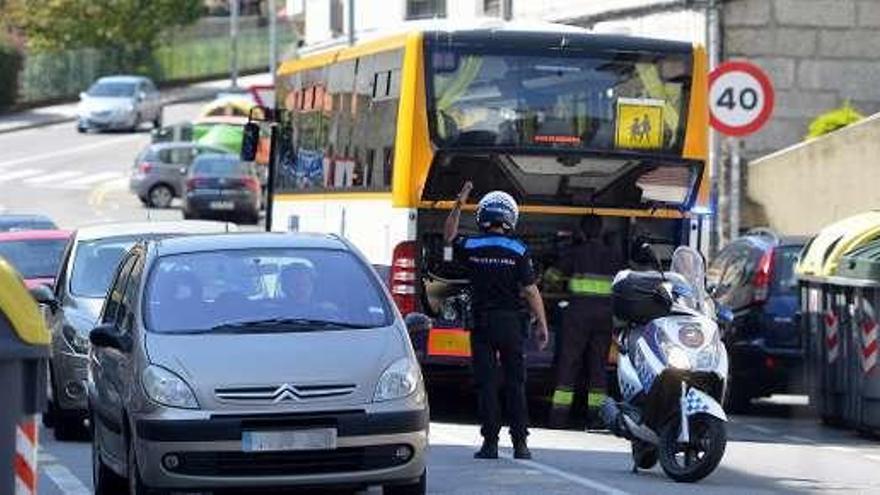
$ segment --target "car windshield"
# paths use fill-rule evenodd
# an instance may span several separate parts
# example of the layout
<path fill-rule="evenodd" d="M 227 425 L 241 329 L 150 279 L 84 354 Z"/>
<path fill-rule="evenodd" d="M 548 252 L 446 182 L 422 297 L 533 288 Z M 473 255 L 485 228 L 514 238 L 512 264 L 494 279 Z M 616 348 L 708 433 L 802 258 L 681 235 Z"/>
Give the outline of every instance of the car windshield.
<path fill-rule="evenodd" d="M 87 92 L 88 96 L 99 97 L 128 97 L 133 95 L 135 91 L 136 85 L 135 83 L 125 82 L 99 82 L 91 86 Z"/>
<path fill-rule="evenodd" d="M 50 278 L 55 276 L 67 242 L 67 239 L 40 239 L 38 240 L 24 240 L 0 242 L 0 257 L 4 258 L 12 264 L 24 278 Z"/>
<path fill-rule="evenodd" d="M 30 219 L 32 218 L 17 220 L 7 220 L 0 218 L 0 232 L 27 230 L 50 230 L 57 229 L 56 225 L 48 219 L 44 220 L 38 218 Z"/>
<path fill-rule="evenodd" d="M 77 247 L 70 282 L 71 293 L 78 297 L 101 298 L 105 296 L 117 267 L 124 254 L 129 250 L 136 240 L 134 236 L 126 236 L 79 242 Z"/>
<path fill-rule="evenodd" d="M 774 254 L 773 273 L 771 283 L 771 293 L 780 295 L 787 294 L 793 294 L 796 290 L 798 286 L 797 276 L 795 272 L 795 268 L 801 250 L 801 246 L 784 246 L 776 249 Z"/>
<path fill-rule="evenodd" d="M 158 260 L 151 271 L 145 297 L 144 312 L 148 330 L 157 333 L 206 333 L 300 331 L 381 327 L 390 325 L 392 312 L 379 286 L 364 264 L 349 252 L 323 249 L 272 248 L 259 249 L 220 250 L 165 256 Z"/>
<path fill-rule="evenodd" d="M 199 175 L 224 176 L 229 176 L 246 175 L 247 169 L 247 165 L 236 159 L 208 158 L 197 160 L 193 167 L 194 174 Z"/>

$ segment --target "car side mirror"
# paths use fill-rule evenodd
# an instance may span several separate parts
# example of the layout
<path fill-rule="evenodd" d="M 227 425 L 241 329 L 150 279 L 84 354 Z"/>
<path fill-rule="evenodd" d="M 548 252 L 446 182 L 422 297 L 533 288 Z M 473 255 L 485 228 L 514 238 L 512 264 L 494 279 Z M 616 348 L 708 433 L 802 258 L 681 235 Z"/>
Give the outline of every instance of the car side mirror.
<path fill-rule="evenodd" d="M 46 285 L 40 285 L 32 288 L 29 292 L 32 296 L 39 304 L 47 306 L 54 311 L 58 306 L 58 302 L 52 289 Z"/>
<path fill-rule="evenodd" d="M 260 125 L 254 122 L 249 122 L 244 125 L 240 158 L 243 162 L 251 162 L 255 160 L 259 143 L 260 133 Z"/>
<path fill-rule="evenodd" d="M 146 93 L 142 91 L 137 94 L 137 101 L 141 102 L 145 100 L 146 98 Z"/>
<path fill-rule="evenodd" d="M 415 312 L 417 313 L 409 313 L 404 319 L 407 329 L 410 334 L 417 333 L 426 333 L 431 329 L 432 325 L 431 318 L 424 314 Z"/>
<path fill-rule="evenodd" d="M 86 92 L 80 92 L 79 95 L 80 100 L 85 100 L 87 97 L 88 96 Z"/>
<path fill-rule="evenodd" d="M 116 326 L 111 324 L 103 324 L 92 329 L 89 335 L 90 344 L 97 348 L 109 348 L 118 350 L 122 352 L 129 352 L 131 349 L 131 342 L 130 338 L 121 334 Z"/>
<path fill-rule="evenodd" d="M 185 175 L 189 172 L 188 171 L 187 167 L 181 167 L 179 170 L 180 174 Z"/>

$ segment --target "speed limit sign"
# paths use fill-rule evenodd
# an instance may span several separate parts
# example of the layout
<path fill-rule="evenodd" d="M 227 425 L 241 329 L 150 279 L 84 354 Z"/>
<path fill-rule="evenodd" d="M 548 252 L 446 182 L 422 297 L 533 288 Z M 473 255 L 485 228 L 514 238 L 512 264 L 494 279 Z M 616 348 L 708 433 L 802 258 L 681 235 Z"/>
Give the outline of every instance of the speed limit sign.
<path fill-rule="evenodd" d="M 744 136 L 755 132 L 765 124 L 772 114 L 774 103 L 774 91 L 769 78 L 764 71 L 754 64 L 742 61 L 735 61 L 722 64 L 709 74 L 709 90 L 710 122 L 713 128 L 724 134 L 731 136 Z"/>

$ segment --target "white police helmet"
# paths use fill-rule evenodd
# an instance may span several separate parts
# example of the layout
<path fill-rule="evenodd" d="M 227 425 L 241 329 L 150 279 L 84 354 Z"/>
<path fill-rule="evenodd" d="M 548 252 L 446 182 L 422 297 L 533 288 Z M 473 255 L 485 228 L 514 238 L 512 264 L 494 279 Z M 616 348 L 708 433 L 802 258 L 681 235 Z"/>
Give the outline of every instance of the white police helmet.
<path fill-rule="evenodd" d="M 496 190 L 488 193 L 482 197 L 478 204 L 476 212 L 476 220 L 478 227 L 482 230 L 487 230 L 494 226 L 501 226 L 504 230 L 509 231 L 515 229 L 519 216 L 518 206 L 514 198 L 506 192 Z"/>

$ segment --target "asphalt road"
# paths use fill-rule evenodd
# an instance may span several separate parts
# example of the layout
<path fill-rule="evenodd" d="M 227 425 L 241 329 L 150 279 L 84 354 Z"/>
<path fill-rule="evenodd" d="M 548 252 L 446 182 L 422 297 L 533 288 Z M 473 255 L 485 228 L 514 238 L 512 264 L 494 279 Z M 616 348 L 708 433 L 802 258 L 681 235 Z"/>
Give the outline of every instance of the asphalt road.
<path fill-rule="evenodd" d="M 729 425 L 730 443 L 719 471 L 697 485 L 683 486 L 667 480 L 659 469 L 631 474 L 628 444 L 609 435 L 535 428 L 530 440 L 536 456 L 532 462 L 510 460 L 509 443 L 504 450 L 506 457 L 497 461 L 473 461 L 471 455 L 480 441 L 472 412 L 471 398 L 434 395 L 432 399 L 433 417 L 429 463 L 429 492 L 435 494 L 464 495 L 469 494 L 649 494 L 709 493 L 713 494 L 808 493 L 880 493 L 880 442 L 859 437 L 851 432 L 820 427 L 804 407 L 761 407 L 756 416 L 735 417 Z M 179 210 L 147 210 L 127 190 L 127 177 L 136 154 L 150 140 L 146 128 L 140 133 L 78 134 L 70 123 L 0 135 L 0 211 L 45 213 L 63 227 L 72 228 L 96 222 L 180 218 Z M 87 442 L 58 443 L 44 430 L 40 456 L 40 495 L 79 495 L 91 493 L 90 454 Z M 198 103 L 167 106 L 165 116 L 168 123 L 193 117 Z"/>

